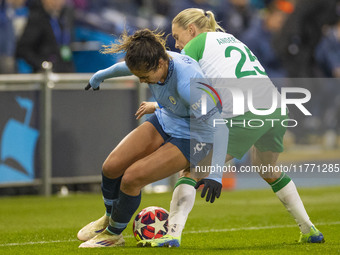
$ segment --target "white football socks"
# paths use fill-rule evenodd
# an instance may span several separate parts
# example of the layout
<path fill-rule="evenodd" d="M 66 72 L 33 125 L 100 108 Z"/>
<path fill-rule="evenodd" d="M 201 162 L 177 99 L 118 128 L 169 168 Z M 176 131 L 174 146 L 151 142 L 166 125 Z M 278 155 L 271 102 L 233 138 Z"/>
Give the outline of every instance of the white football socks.
<path fill-rule="evenodd" d="M 182 176 L 182 180 L 185 178 L 185 182 L 181 183 L 177 182 L 178 184 L 175 188 L 173 192 L 172 200 L 170 204 L 169 226 L 168 233 L 169 234 L 175 237 L 180 237 L 184 228 L 187 219 L 189 214 L 193 207 L 195 201 L 196 191 L 194 185 L 195 181 L 189 178 L 183 177 Z M 189 180 L 190 184 L 186 184 Z"/>
<path fill-rule="evenodd" d="M 194 205 L 196 193 L 196 189 L 194 187 L 196 183 L 192 178 L 183 177 L 179 179 L 173 192 L 172 200 L 170 204 L 169 226 L 168 233 L 169 234 L 175 237 L 181 236 L 183 230 L 188 216 Z M 310 233 L 310 227 L 313 226 L 306 211 L 293 181 L 288 176 L 284 174 L 281 179 L 272 186 L 275 193 L 279 199 L 298 224 L 300 231 L 304 234 Z"/>
<path fill-rule="evenodd" d="M 297 223 L 300 229 L 303 234 L 306 234 L 310 232 L 310 227 L 313 226 L 312 222 L 311 222 L 302 202 L 295 185 L 292 179 L 289 183 L 282 188 L 276 192 L 276 194 L 287 210 L 293 217 Z"/>

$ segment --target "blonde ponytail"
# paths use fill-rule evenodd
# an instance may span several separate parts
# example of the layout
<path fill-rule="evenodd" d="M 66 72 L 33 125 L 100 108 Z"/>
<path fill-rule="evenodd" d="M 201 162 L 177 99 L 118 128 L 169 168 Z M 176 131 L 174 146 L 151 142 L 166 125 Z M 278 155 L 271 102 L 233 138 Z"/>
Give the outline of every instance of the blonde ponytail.
<path fill-rule="evenodd" d="M 195 8 L 189 8 L 182 11 L 173 19 L 172 24 L 176 24 L 184 28 L 185 29 L 187 28 L 189 24 L 194 24 L 199 30 L 204 31 L 211 32 L 220 31 L 225 32 L 225 30 L 219 25 L 215 19 L 213 12 L 209 11 L 204 11 L 203 9 Z"/>

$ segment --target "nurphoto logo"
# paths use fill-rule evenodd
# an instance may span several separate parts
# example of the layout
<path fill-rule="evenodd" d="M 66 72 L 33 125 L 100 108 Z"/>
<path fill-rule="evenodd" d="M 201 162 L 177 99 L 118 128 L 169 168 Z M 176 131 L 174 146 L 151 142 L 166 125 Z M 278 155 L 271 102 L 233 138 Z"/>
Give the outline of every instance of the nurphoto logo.
<path fill-rule="evenodd" d="M 229 106 L 232 116 L 244 115 L 246 112 L 250 112 L 255 115 L 260 116 L 267 116 L 275 112 L 279 107 L 281 110 L 281 115 L 286 116 L 288 112 L 288 105 L 294 105 L 304 116 L 312 116 L 311 112 L 303 105 L 310 101 L 311 97 L 311 93 L 308 89 L 297 87 L 282 87 L 280 94 L 274 86 L 271 91 L 267 91 L 267 96 L 261 101 L 265 101 L 266 107 L 255 107 L 259 100 L 254 99 L 254 93 L 252 88 L 244 89 L 236 87 L 224 87 L 222 93 L 226 95 L 226 89 L 230 99 L 229 102 L 223 102 L 223 106 L 228 103 L 232 105 Z M 281 120 L 272 118 L 264 119 L 263 118 L 238 121 L 224 118 L 223 119 L 214 119 L 214 126 L 221 124 L 226 124 L 229 122 L 230 125 L 241 125 L 245 127 L 262 127 L 265 122 L 270 122 L 273 127 L 277 123 L 279 123 L 285 127 L 294 127 L 298 125 L 298 121 L 294 119 L 287 119 Z M 221 96 L 214 90 L 211 92 L 207 90 L 203 90 L 207 92 L 201 96 L 201 115 L 207 115 L 207 103 L 208 97 L 211 97 L 217 106 L 222 105 Z M 223 112 L 225 110 L 221 107 Z"/>

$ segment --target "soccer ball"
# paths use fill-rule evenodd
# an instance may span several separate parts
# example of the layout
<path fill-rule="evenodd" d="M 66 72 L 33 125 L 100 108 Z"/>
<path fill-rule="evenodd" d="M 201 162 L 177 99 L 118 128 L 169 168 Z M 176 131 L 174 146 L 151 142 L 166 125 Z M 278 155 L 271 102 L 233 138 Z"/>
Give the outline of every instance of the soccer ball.
<path fill-rule="evenodd" d="M 137 215 L 133 223 L 133 232 L 135 237 L 138 241 L 142 240 L 159 238 L 163 236 L 167 233 L 168 227 L 168 218 L 169 214 L 168 211 L 163 208 L 155 206 L 151 206 L 143 209 Z"/>

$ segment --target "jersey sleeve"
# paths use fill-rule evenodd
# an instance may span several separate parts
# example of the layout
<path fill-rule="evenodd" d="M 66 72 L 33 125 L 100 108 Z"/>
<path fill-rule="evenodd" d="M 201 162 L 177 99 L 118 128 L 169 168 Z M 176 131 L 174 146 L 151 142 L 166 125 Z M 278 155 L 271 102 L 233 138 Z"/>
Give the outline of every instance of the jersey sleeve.
<path fill-rule="evenodd" d="M 202 33 L 200 34 L 194 38 L 188 43 L 186 45 L 182 51 L 182 54 L 189 56 L 196 60 L 197 62 L 201 59 L 202 59 L 205 47 L 207 33 Z"/>
<path fill-rule="evenodd" d="M 126 76 L 132 75 L 131 71 L 130 71 L 125 62 L 119 62 L 121 63 L 117 63 L 108 68 L 101 70 L 97 71 L 92 77 L 91 76 L 90 83 L 93 88 L 95 88 L 99 87 L 100 83 L 106 79 L 111 78 Z"/>
<path fill-rule="evenodd" d="M 195 132 L 195 134 L 190 133 L 198 142 L 211 144 L 213 151 L 212 158 L 210 165 L 215 167 L 215 169 L 223 169 L 227 153 L 227 147 L 228 143 L 229 131 L 226 125 L 216 125 L 216 120 L 220 120 L 223 119 L 214 101 L 207 91 L 207 80 L 203 77 L 199 77 L 197 74 L 195 79 L 191 79 L 190 85 L 183 86 L 179 91 L 181 97 L 185 99 L 190 106 L 191 119 L 190 122 L 190 132 Z M 212 179 L 221 183 L 222 179 L 223 171 L 211 172 L 207 178 Z"/>
<path fill-rule="evenodd" d="M 210 175 L 206 178 L 211 179 L 212 179 L 220 183 L 222 183 L 223 171 L 223 169 L 227 155 L 227 151 L 229 139 L 229 131 L 228 127 L 224 124 L 218 124 L 220 125 L 215 124 L 216 119 L 217 120 L 222 120 L 222 118 L 218 111 L 208 119 L 209 125 L 212 125 L 213 129 L 213 152 L 212 157 L 211 166 L 215 167 L 216 171 L 210 171 Z"/>

